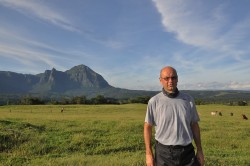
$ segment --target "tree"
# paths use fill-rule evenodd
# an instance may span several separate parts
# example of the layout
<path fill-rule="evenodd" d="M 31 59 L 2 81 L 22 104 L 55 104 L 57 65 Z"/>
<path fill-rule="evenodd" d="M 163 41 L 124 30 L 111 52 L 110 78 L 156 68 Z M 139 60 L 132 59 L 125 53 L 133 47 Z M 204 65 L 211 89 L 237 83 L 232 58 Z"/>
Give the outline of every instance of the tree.
<path fill-rule="evenodd" d="M 129 99 L 129 103 L 138 103 L 147 104 L 149 100 L 151 97 L 149 96 L 140 96 L 138 97 Z"/>
<path fill-rule="evenodd" d="M 106 98 L 102 95 L 97 95 L 96 97 L 91 99 L 91 103 L 94 104 L 106 104 L 107 102 Z"/>
<path fill-rule="evenodd" d="M 195 99 L 195 104 L 198 105 L 202 105 L 204 103 L 202 99 Z"/>
<path fill-rule="evenodd" d="M 28 96 L 26 96 L 22 98 L 21 97 L 20 104 L 27 105 L 33 105 L 44 104 L 44 100 L 43 102 L 40 98 L 36 97 Z"/>
<path fill-rule="evenodd" d="M 247 102 L 245 101 L 238 101 L 238 105 L 241 106 L 247 106 Z"/>
<path fill-rule="evenodd" d="M 75 96 L 77 97 L 73 97 L 72 100 L 72 104 L 86 104 L 87 103 L 87 99 L 86 96 Z"/>

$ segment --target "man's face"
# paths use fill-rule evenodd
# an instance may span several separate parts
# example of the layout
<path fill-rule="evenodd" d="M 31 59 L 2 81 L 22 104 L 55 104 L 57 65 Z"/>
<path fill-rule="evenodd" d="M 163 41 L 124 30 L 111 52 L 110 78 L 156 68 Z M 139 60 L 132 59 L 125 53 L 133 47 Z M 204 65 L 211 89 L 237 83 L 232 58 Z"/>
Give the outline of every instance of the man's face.
<path fill-rule="evenodd" d="M 177 74 L 174 69 L 167 67 L 168 68 L 164 68 L 161 73 L 160 82 L 165 90 L 170 93 L 174 92 L 177 86 L 178 78 Z"/>

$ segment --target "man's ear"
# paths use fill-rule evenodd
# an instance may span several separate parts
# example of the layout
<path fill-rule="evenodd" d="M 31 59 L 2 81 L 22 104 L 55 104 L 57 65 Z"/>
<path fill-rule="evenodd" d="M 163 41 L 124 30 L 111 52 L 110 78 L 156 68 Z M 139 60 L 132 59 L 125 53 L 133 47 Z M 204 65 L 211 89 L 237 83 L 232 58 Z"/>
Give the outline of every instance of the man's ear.
<path fill-rule="evenodd" d="M 162 79 L 163 78 L 159 78 L 160 83 L 163 87 Z"/>

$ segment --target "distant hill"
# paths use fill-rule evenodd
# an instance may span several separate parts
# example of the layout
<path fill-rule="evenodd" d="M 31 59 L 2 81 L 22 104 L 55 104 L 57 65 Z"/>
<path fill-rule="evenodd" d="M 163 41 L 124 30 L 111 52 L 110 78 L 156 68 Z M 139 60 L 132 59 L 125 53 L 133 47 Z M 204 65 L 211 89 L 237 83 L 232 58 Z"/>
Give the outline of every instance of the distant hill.
<path fill-rule="evenodd" d="M 47 70 L 43 73 L 38 74 L 34 75 L 28 74 L 22 74 L 9 71 L 0 71 L 0 101 L 8 98 L 19 97 L 23 95 L 29 95 L 46 98 L 65 96 L 78 96 L 83 95 L 89 98 L 94 97 L 98 95 L 102 95 L 106 97 L 120 99 L 132 98 L 140 96 L 152 96 L 159 92 L 156 91 L 131 90 L 113 87 L 99 74 L 94 71 L 87 66 L 83 65 L 78 65 L 64 72 L 59 71 L 54 68 L 51 70 Z M 250 101 L 250 91 L 194 91 L 188 91 L 186 90 L 183 92 L 191 94 L 195 99 L 199 99 L 212 102 L 217 101 L 245 100 Z"/>

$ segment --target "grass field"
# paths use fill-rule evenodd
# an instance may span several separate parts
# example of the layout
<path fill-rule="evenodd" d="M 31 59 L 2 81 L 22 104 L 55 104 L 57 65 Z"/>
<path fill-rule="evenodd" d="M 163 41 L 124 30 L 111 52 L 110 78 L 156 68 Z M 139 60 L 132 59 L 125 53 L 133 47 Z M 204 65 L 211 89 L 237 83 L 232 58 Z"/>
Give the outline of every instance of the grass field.
<path fill-rule="evenodd" d="M 142 104 L 129 104 L 125 105 L 71 105 L 63 106 L 65 112 L 61 113 L 61 106 L 56 105 L 36 106 L 0 106 L 0 164 L 5 166 L 10 165 L 49 165 L 85 165 L 96 166 L 100 165 L 105 166 L 143 166 L 145 162 L 145 154 L 143 136 L 143 128 L 146 106 Z M 237 106 L 209 105 L 197 106 L 201 119 L 200 126 L 201 130 L 203 147 L 207 166 L 250 166 L 250 120 L 241 120 L 241 114 L 243 113 L 250 117 L 250 106 L 241 107 Z M 222 112 L 223 116 L 211 116 L 210 111 L 218 111 Z M 232 111 L 235 116 L 229 116 Z"/>

